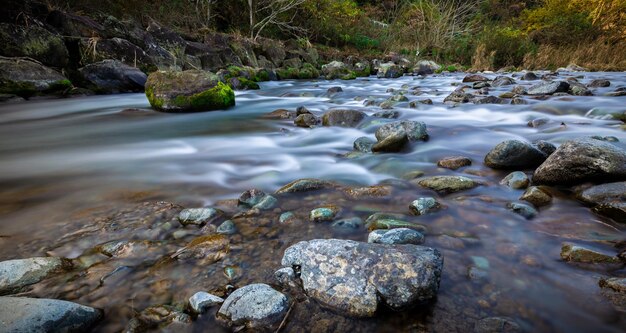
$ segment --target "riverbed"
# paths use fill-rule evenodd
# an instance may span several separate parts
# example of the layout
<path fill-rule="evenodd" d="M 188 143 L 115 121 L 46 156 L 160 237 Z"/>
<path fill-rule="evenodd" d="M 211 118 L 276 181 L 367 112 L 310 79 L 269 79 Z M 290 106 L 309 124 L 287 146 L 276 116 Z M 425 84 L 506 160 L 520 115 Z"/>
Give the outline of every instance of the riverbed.
<path fill-rule="evenodd" d="M 272 273 L 279 268 L 283 250 L 298 241 L 319 238 L 337 238 L 367 241 L 367 228 L 347 230 L 305 220 L 307 212 L 319 205 L 332 204 L 342 207 L 342 216 L 365 218 L 378 211 L 410 215 L 408 205 L 420 196 L 436 196 L 446 209 L 413 220 L 428 227 L 425 245 L 440 249 L 445 259 L 440 290 L 434 301 L 400 312 L 383 309 L 372 319 L 352 319 L 327 309 L 308 299 L 298 302 L 282 330 L 286 332 L 318 331 L 399 332 L 469 332 L 481 318 L 509 317 L 527 332 L 623 332 L 626 328 L 624 311 L 610 301 L 597 284 L 601 276 L 625 276 L 624 268 L 612 269 L 581 267 L 560 260 L 561 243 L 570 242 L 613 252 L 613 244 L 626 238 L 626 227 L 594 213 L 564 188 L 552 188 L 553 202 L 529 220 L 505 208 L 508 202 L 517 201 L 523 192 L 498 184 L 510 172 L 491 169 L 483 164 L 484 156 L 499 142 L 514 138 L 531 142 L 545 140 L 557 146 L 567 140 L 589 136 L 614 137 L 616 146 L 626 149 L 625 123 L 602 116 L 610 112 L 626 110 L 626 97 L 603 96 L 626 84 L 624 73 L 562 73 L 560 78 L 578 77 L 582 83 L 599 77 L 611 81 L 611 87 L 593 89 L 595 96 L 556 96 L 543 100 L 524 97 L 528 104 L 446 104 L 442 103 L 466 74 L 458 73 L 393 79 L 361 78 L 351 81 L 280 81 L 260 83 L 261 90 L 236 92 L 236 106 L 226 111 L 182 114 L 169 114 L 152 111 L 144 94 L 129 94 L 38 100 L 0 105 L 0 251 L 2 260 L 50 255 L 89 260 L 83 267 L 39 283 L 24 296 L 65 299 L 105 310 L 105 318 L 95 329 L 99 332 L 120 332 L 135 314 L 150 306 L 182 304 L 199 289 L 226 294 L 230 289 L 256 282 L 275 284 Z M 185 207 L 228 207 L 228 202 L 252 187 L 271 193 L 287 183 L 300 178 L 318 178 L 357 188 L 382 184 L 391 187 L 390 195 L 370 198 L 352 197 L 333 191 L 280 198 L 277 208 L 254 217 L 244 217 L 230 240 L 231 251 L 222 259 L 212 264 L 162 262 L 203 230 L 192 229 L 174 236 L 175 229 L 152 232 L 173 207 L 164 204 L 141 206 L 143 202 L 169 202 Z M 432 99 L 432 105 L 418 103 L 413 109 L 406 100 L 393 106 L 400 119 L 426 122 L 430 140 L 416 143 L 401 153 L 352 154 L 354 140 L 364 135 L 373 138 L 376 128 L 392 119 L 369 117 L 357 128 L 329 127 L 299 128 L 290 120 L 267 119 L 262 116 L 277 109 L 293 110 L 302 105 L 318 116 L 333 107 L 354 108 L 372 115 L 383 110 L 377 106 L 364 106 L 364 101 L 383 101 L 401 90 L 410 101 Z M 426 176 L 463 175 L 482 183 L 474 189 L 443 195 L 413 185 L 408 181 L 419 172 Z M 146 240 L 158 242 L 122 258 L 101 258 L 88 253 L 94 246 L 113 240 Z M 215 321 L 211 312 L 170 330 L 197 332 L 226 330 Z M 454 171 L 437 167 L 437 161 L 447 156 L 464 156 L 472 159 L 472 165 Z M 288 225 L 279 223 L 278 216 L 292 210 L 301 219 Z M 549 121 L 538 127 L 529 127 L 527 122 L 544 117 Z M 512 86 L 491 88 L 490 95 L 508 92 Z M 143 214 L 156 222 L 132 224 Z M 342 93 L 327 93 L 328 88 L 342 86 Z M 517 81 L 526 87 L 537 81 Z"/>

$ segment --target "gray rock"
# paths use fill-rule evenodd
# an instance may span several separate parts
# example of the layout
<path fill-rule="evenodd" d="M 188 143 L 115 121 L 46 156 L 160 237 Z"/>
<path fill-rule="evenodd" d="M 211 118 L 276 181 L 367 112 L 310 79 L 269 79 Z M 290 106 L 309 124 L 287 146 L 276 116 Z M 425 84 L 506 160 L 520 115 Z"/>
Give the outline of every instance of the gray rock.
<path fill-rule="evenodd" d="M 527 219 L 531 219 L 535 217 L 538 213 L 538 211 L 533 207 L 524 203 L 511 202 L 513 203 L 507 203 L 507 208 L 514 212 L 515 213 L 522 216 Z"/>
<path fill-rule="evenodd" d="M 599 284 L 600 288 L 607 288 L 619 293 L 626 294 L 626 278 L 618 278 L 615 277 L 611 278 L 604 278 L 600 279 Z"/>
<path fill-rule="evenodd" d="M 553 144 L 543 140 L 540 140 L 535 143 L 535 146 L 547 156 L 548 156 L 555 152 L 557 148 Z"/>
<path fill-rule="evenodd" d="M 372 148 L 376 142 L 367 137 L 361 137 L 357 139 L 356 139 L 353 145 L 354 149 L 361 152 L 367 153 L 372 152 Z"/>
<path fill-rule="evenodd" d="M 485 157 L 485 163 L 488 167 L 499 169 L 532 168 L 537 166 L 546 160 L 546 155 L 541 151 L 534 147 L 529 143 L 517 140 L 508 140 L 496 145 Z"/>
<path fill-rule="evenodd" d="M 305 114 L 313 114 L 304 106 L 300 106 L 296 108 L 296 114 L 297 116 Z"/>
<path fill-rule="evenodd" d="M 285 285 L 289 285 L 295 280 L 296 276 L 294 269 L 291 267 L 283 267 L 285 268 L 278 269 L 274 274 L 275 279 L 277 280 L 279 284 L 285 286 Z"/>
<path fill-rule="evenodd" d="M 34 24 L 29 24 L 26 26 L 3 23 L 0 26 L 0 43 L 2 43 L 2 55 L 12 57 L 28 57 L 41 62 L 45 65 L 60 68 L 67 66 L 69 55 L 63 39 L 60 35 L 52 33 L 44 28 Z"/>
<path fill-rule="evenodd" d="M 326 189 L 337 187 L 337 184 L 329 181 L 322 180 L 310 178 L 306 178 L 302 179 L 296 180 L 282 187 L 276 191 L 276 194 L 294 193 L 311 191 L 315 190 Z"/>
<path fill-rule="evenodd" d="M 313 126 L 317 124 L 318 120 L 314 115 L 310 114 L 300 114 L 295 118 L 294 122 L 295 126 L 308 128 Z"/>
<path fill-rule="evenodd" d="M 439 202 L 435 198 L 431 197 L 424 197 L 416 200 L 411 203 L 409 207 L 411 212 L 415 215 L 424 215 L 439 209 L 441 206 Z"/>
<path fill-rule="evenodd" d="M 404 133 L 397 133 L 386 137 L 375 144 L 371 148 L 372 152 L 397 152 L 401 151 L 408 142 L 408 136 Z"/>
<path fill-rule="evenodd" d="M 283 318 L 288 308 L 288 300 L 286 296 L 265 284 L 251 284 L 238 289 L 229 295 L 217 313 L 217 318 L 230 327 L 235 326 L 245 326 L 252 329 L 262 329 L 277 323 Z"/>
<path fill-rule="evenodd" d="M 228 220 L 224 222 L 216 229 L 216 233 L 227 235 L 231 235 L 237 233 L 237 229 L 236 226 L 232 220 Z"/>
<path fill-rule="evenodd" d="M 327 306 L 357 317 L 372 317 L 381 302 L 395 309 L 401 309 L 414 303 L 431 299 L 437 294 L 443 263 L 443 258 L 439 251 L 430 248 L 414 245 L 388 245 L 363 243 L 348 240 L 326 239 L 298 242 L 286 250 L 282 259 L 282 265 L 290 267 L 299 266 L 302 284 L 307 295 Z"/>
<path fill-rule="evenodd" d="M 466 83 L 471 82 L 483 82 L 488 81 L 490 80 L 486 77 L 482 75 L 476 74 L 470 74 L 464 77 L 462 82 Z"/>
<path fill-rule="evenodd" d="M 279 223 L 283 224 L 288 223 L 289 223 L 295 220 L 295 215 L 291 212 L 284 212 L 286 213 L 282 213 L 279 217 Z"/>
<path fill-rule="evenodd" d="M 518 333 L 523 331 L 520 327 L 513 319 L 504 317 L 488 317 L 490 318 L 485 318 L 479 321 L 475 324 L 474 331 L 476 333 Z"/>
<path fill-rule="evenodd" d="M 0 262 L 0 295 L 11 293 L 18 292 L 25 287 L 39 282 L 52 274 L 61 270 L 64 264 L 63 259 L 54 257 L 36 257 L 34 258 L 10 260 Z"/>
<path fill-rule="evenodd" d="M 517 83 L 512 78 L 505 76 L 498 76 L 491 82 L 491 86 L 496 87 L 511 85 Z"/>
<path fill-rule="evenodd" d="M 396 244 L 410 244 L 419 245 L 424 242 L 424 235 L 418 231 L 408 228 L 398 228 L 394 229 L 380 229 L 372 231 L 368 236 L 368 243 L 383 244 L 393 245 Z"/>
<path fill-rule="evenodd" d="M 557 185 L 570 185 L 580 183 L 587 181 L 597 181 L 601 182 L 612 181 L 618 181 L 626 178 L 626 151 L 608 142 L 586 138 L 582 138 L 565 142 L 536 169 L 532 181 L 538 184 Z"/>
<path fill-rule="evenodd" d="M 392 111 L 386 110 L 388 111 L 384 111 L 378 112 L 373 114 L 374 117 L 389 119 L 394 119 L 399 117 L 400 113 L 397 111 Z"/>
<path fill-rule="evenodd" d="M 404 72 L 404 70 L 401 66 L 397 65 L 392 62 L 387 62 L 389 63 L 380 64 L 378 69 L 377 76 L 379 78 L 397 78 L 403 76 Z"/>
<path fill-rule="evenodd" d="M 184 225 L 196 225 L 201 226 L 212 222 L 221 217 L 223 213 L 221 211 L 214 208 L 189 208 L 181 211 L 178 217 L 179 222 Z"/>
<path fill-rule="evenodd" d="M 529 95 L 551 95 L 557 93 L 563 92 L 564 93 L 568 92 L 570 85 L 568 82 L 562 81 L 553 81 L 549 82 L 543 82 L 532 86 L 525 92 Z"/>
<path fill-rule="evenodd" d="M 328 206 L 330 207 L 324 207 L 313 209 L 310 213 L 310 220 L 314 222 L 319 222 L 330 221 L 334 220 L 338 213 L 339 213 L 339 209 L 337 207 L 333 206 Z"/>
<path fill-rule="evenodd" d="M 377 129 L 375 135 L 379 142 L 390 136 L 395 135 L 402 134 L 406 135 L 409 141 L 420 141 L 427 140 L 429 136 L 427 132 L 426 124 L 422 122 L 404 120 L 402 121 L 397 121 L 383 125 Z"/>
<path fill-rule="evenodd" d="M 514 105 L 523 105 L 528 104 L 528 102 L 522 98 L 518 97 L 514 97 L 511 101 L 511 104 Z"/>
<path fill-rule="evenodd" d="M 476 104 L 505 104 L 508 102 L 507 101 L 501 98 L 494 96 L 486 96 L 488 97 L 477 98 L 473 99 L 473 103 Z"/>
<path fill-rule="evenodd" d="M 419 60 L 415 65 L 412 70 L 413 73 L 418 75 L 422 75 L 433 74 L 433 73 L 441 68 L 442 67 L 433 61 L 427 60 Z"/>
<path fill-rule="evenodd" d="M 456 170 L 462 167 L 469 166 L 471 165 L 471 159 L 468 158 L 463 156 L 454 156 L 450 157 L 445 157 L 438 161 L 437 165 L 440 167 L 449 169 L 454 170 Z"/>
<path fill-rule="evenodd" d="M 338 86 L 334 86 L 336 87 L 332 87 L 327 90 L 327 94 L 335 94 L 343 91 L 342 87 Z"/>
<path fill-rule="evenodd" d="M 602 87 L 608 87 L 612 84 L 611 83 L 609 80 L 603 79 L 593 79 L 589 84 L 588 82 L 587 87 L 597 88 Z"/>
<path fill-rule="evenodd" d="M 448 102 L 455 103 L 467 103 L 471 101 L 475 96 L 469 93 L 465 93 L 464 91 L 460 90 L 456 90 L 449 95 L 444 99 L 444 103 Z"/>
<path fill-rule="evenodd" d="M 531 72 L 526 72 L 521 78 L 521 80 L 526 80 L 530 81 L 534 80 L 538 80 L 539 78 L 535 73 Z"/>
<path fill-rule="evenodd" d="M 474 82 L 472 86 L 472 89 L 481 89 L 491 87 L 491 84 L 488 82 L 480 81 L 478 82 Z"/>
<path fill-rule="evenodd" d="M 604 253 L 596 250 L 590 249 L 580 246 L 575 245 L 570 243 L 563 243 L 560 254 L 562 260 L 569 262 L 584 263 L 619 263 L 620 259 L 613 255 Z"/>
<path fill-rule="evenodd" d="M 278 201 L 276 198 L 270 195 L 265 195 L 257 204 L 252 207 L 253 209 L 266 210 L 272 209 L 277 203 Z"/>
<path fill-rule="evenodd" d="M 266 196 L 267 194 L 261 190 L 257 189 L 251 189 L 242 193 L 238 199 L 238 204 L 245 207 L 249 208 L 253 207 L 263 200 Z"/>
<path fill-rule="evenodd" d="M 596 205 L 605 203 L 614 202 L 626 201 L 626 182 L 613 182 L 615 183 L 610 183 L 593 186 L 585 190 L 578 194 L 578 198 L 583 201 L 587 203 Z"/>
<path fill-rule="evenodd" d="M 24 98 L 27 98 L 40 93 L 52 93 L 62 91 L 71 87 L 71 83 L 61 74 L 35 61 L 25 58 L 10 58 L 0 57 L 0 93 L 17 95 Z"/>
<path fill-rule="evenodd" d="M 204 313 L 207 309 L 216 305 L 222 304 L 225 300 L 220 297 L 216 296 L 203 291 L 195 293 L 192 297 L 189 298 L 189 303 L 192 309 L 197 313 Z"/>
<path fill-rule="evenodd" d="M 137 68 L 129 66 L 117 60 L 104 60 L 99 62 L 87 65 L 79 69 L 79 71 L 83 77 L 91 86 L 95 91 L 108 93 L 133 92 L 143 92 L 147 79 L 147 75 Z"/>
<path fill-rule="evenodd" d="M 50 299 L 41 299 L 17 297 L 0 297 L 0 315 L 1 331 L 7 333 L 30 332 L 34 333 L 41 332 L 87 332 L 102 316 L 101 311 L 93 308 L 66 301 Z"/>
<path fill-rule="evenodd" d="M 361 218 L 355 217 L 351 218 L 349 218 L 343 219 L 333 222 L 331 226 L 336 229 L 349 230 L 354 230 L 359 229 L 363 226 L 363 222 Z"/>
<path fill-rule="evenodd" d="M 421 179 L 420 178 L 417 182 L 420 186 L 428 188 L 444 194 L 457 192 L 459 191 L 471 189 L 479 185 L 477 183 L 469 178 L 462 176 L 435 176 Z"/>
<path fill-rule="evenodd" d="M 506 176 L 499 184 L 505 185 L 513 189 L 523 189 L 527 188 L 530 183 L 530 181 L 526 174 L 520 171 L 515 171 Z"/>
<path fill-rule="evenodd" d="M 541 189 L 541 187 L 531 186 L 524 193 L 519 199 L 525 201 L 532 203 L 534 206 L 539 207 L 547 205 L 552 202 L 552 196 L 546 191 Z"/>
<path fill-rule="evenodd" d="M 323 126 L 355 127 L 361 122 L 365 119 L 366 115 L 364 112 L 358 110 L 344 109 L 333 109 L 328 111 L 324 114 L 322 118 L 322 122 Z"/>

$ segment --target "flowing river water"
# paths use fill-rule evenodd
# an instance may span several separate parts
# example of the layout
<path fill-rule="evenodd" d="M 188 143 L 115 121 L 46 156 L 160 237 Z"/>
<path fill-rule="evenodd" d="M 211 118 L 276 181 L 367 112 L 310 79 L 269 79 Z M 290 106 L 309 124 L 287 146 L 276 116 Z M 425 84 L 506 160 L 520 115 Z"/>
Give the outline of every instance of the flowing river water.
<path fill-rule="evenodd" d="M 626 239 L 626 227 L 593 213 L 564 189 L 552 188 L 553 202 L 529 221 L 505 208 L 508 202 L 517 201 L 524 190 L 513 190 L 498 183 L 508 172 L 489 169 L 482 163 L 487 151 L 506 139 L 545 140 L 557 145 L 569 139 L 597 135 L 618 137 L 617 147 L 626 148 L 626 133 L 623 123 L 600 116 L 606 112 L 626 110 L 626 97 L 606 97 L 602 94 L 626 85 L 624 73 L 568 73 L 584 82 L 596 78 L 610 79 L 611 87 L 594 89 L 595 96 L 569 96 L 538 100 L 527 98 L 529 105 L 465 104 L 452 107 L 442 102 L 464 75 L 447 74 L 416 78 L 407 76 L 397 79 L 360 78 L 353 81 L 282 81 L 261 83 L 261 90 L 237 92 L 237 106 L 227 111 L 185 114 L 168 114 L 151 111 L 143 93 L 32 101 L 0 105 L 0 251 L 2 260 L 50 255 L 82 259 L 83 266 L 42 282 L 23 295 L 64 299 L 103 309 L 106 317 L 95 329 L 100 332 L 122 331 L 135 313 L 155 304 L 183 304 L 195 291 L 204 290 L 224 295 L 229 285 L 237 287 L 256 282 L 274 283 L 273 272 L 279 268 L 284 249 L 300 240 L 322 238 L 367 239 L 367 229 L 339 230 L 326 223 L 309 222 L 306 213 L 320 204 L 329 203 L 342 207 L 342 217 L 367 217 L 374 212 L 391 212 L 409 215 L 408 204 L 422 195 L 436 196 L 446 208 L 433 214 L 412 218 L 427 227 L 425 245 L 442 250 L 445 260 L 440 290 L 435 301 L 399 312 L 381 308 L 373 319 L 350 319 L 306 299 L 295 307 L 282 331 L 435 332 L 470 332 L 478 320 L 489 317 L 509 317 L 527 332 L 625 332 L 626 314 L 599 289 L 598 280 L 604 276 L 625 276 L 624 268 L 580 267 L 560 260 L 561 243 L 572 242 L 615 253 L 613 243 Z M 249 188 L 257 188 L 269 193 L 300 177 L 336 181 L 347 186 L 391 185 L 393 194 L 384 197 L 356 199 L 332 191 L 281 198 L 277 209 L 238 222 L 239 233 L 230 237 L 230 252 L 216 263 L 186 262 L 167 263 L 162 260 L 203 232 L 188 227 L 174 238 L 175 224 L 155 235 L 153 226 L 134 220 L 171 218 L 164 203 L 146 207 L 142 202 L 168 201 L 186 207 L 223 206 Z M 417 143 L 402 153 L 350 155 L 355 138 L 372 135 L 380 124 L 393 120 L 369 117 L 360 128 L 320 127 L 309 129 L 294 127 L 292 120 L 263 119 L 263 115 L 280 108 L 294 110 L 302 104 L 318 116 L 331 107 L 359 108 L 370 115 L 381 110 L 375 106 L 364 108 L 362 97 L 383 100 L 391 96 L 389 89 L 409 90 L 418 86 L 420 95 L 406 94 L 409 100 L 433 99 L 434 104 L 409 108 L 406 101 L 393 106 L 402 119 L 425 121 L 431 140 Z M 408 183 L 406 175 L 419 170 L 426 175 L 463 175 L 481 181 L 482 187 L 443 196 Z M 156 241 L 122 258 L 103 258 L 86 254 L 98 244 L 113 240 L 147 240 Z M 171 327 L 170 331 L 227 331 L 216 323 L 213 310 L 189 324 Z M 439 158 L 459 155 L 470 157 L 473 165 L 454 171 L 436 167 Z M 291 210 L 302 219 L 286 226 L 277 220 L 281 212 Z M 535 129 L 526 125 L 529 120 L 548 117 L 549 123 Z M 330 96 L 326 89 L 340 85 L 344 91 Z M 494 95 L 511 90 L 509 85 L 491 90 Z M 528 86 L 538 81 L 518 81 Z"/>

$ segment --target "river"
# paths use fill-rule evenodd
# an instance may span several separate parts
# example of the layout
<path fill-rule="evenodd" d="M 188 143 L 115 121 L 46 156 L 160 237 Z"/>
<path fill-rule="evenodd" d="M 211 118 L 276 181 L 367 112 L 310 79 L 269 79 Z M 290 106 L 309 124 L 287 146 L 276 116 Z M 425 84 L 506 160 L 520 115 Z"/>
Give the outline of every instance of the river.
<path fill-rule="evenodd" d="M 76 258 L 96 245 L 114 239 L 141 239 L 143 230 L 108 231 L 98 219 L 146 201 L 168 201 L 187 207 L 211 206 L 223 200 L 236 198 L 247 189 L 258 188 L 269 193 L 298 178 L 318 178 L 356 186 L 391 184 L 395 195 L 363 202 L 344 201 L 331 192 L 321 199 L 305 197 L 287 199 L 268 221 L 253 231 L 242 225 L 240 234 L 232 238 L 232 252 L 223 260 L 203 268 L 189 263 L 159 267 L 158 259 L 171 253 L 198 233 L 194 231 L 179 239 L 158 236 L 161 246 L 130 258 L 103 261 L 41 283 L 24 295 L 64 299 L 104 309 L 106 318 L 95 328 L 100 332 L 121 331 L 136 312 L 152 305 L 182 303 L 197 290 L 222 290 L 229 284 L 241 286 L 254 282 L 272 283 L 272 272 L 280 267 L 281 251 L 298 240 L 325 238 L 367 239 L 367 230 L 338 231 L 326 225 L 306 221 L 283 227 L 276 220 L 279 212 L 289 206 L 298 209 L 297 201 L 322 200 L 341 205 L 345 216 L 366 217 L 377 210 L 406 213 L 410 201 L 433 192 L 408 186 L 402 179 L 408 173 L 419 169 L 426 175 L 464 175 L 480 180 L 484 186 L 440 197 L 447 209 L 417 219 L 428 227 L 425 245 L 440 249 L 446 258 L 438 298 L 429 304 L 401 312 L 382 310 L 373 319 L 350 319 L 306 301 L 293 312 L 283 331 L 315 331 L 328 324 L 328 331 L 351 330 L 369 332 L 470 331 L 479 319 L 496 316 L 513 318 L 526 332 L 623 332 L 626 328 L 626 317 L 602 293 L 597 281 L 601 276 L 625 274 L 623 267 L 617 271 L 579 267 L 560 261 L 561 243 L 568 241 L 611 251 L 611 242 L 626 239 L 626 227 L 596 215 L 565 190 L 554 190 L 552 205 L 541 208 L 538 216 L 530 221 L 506 209 L 506 202 L 517 200 L 522 192 L 498 184 L 509 172 L 493 170 L 483 165 L 484 155 L 498 143 L 506 139 L 545 140 L 557 145 L 569 139 L 595 135 L 616 137 L 616 145 L 626 149 L 626 133 L 623 122 L 601 118 L 602 112 L 626 110 L 626 97 L 607 97 L 602 95 L 626 84 L 624 73 L 569 73 L 584 82 L 596 78 L 610 79 L 612 87 L 594 88 L 595 96 L 569 96 L 538 100 L 527 98 L 529 105 L 465 104 L 452 107 L 441 102 L 464 77 L 463 73 L 393 79 L 360 78 L 353 81 L 279 81 L 262 83 L 259 91 L 236 92 L 237 106 L 227 111 L 170 115 L 151 111 L 144 94 L 131 94 L 38 100 L 0 105 L 0 251 L 2 260 L 50 255 Z M 292 120 L 267 120 L 261 116 L 279 108 L 293 110 L 302 105 L 318 116 L 331 107 L 359 108 L 370 115 L 381 110 L 376 106 L 364 107 L 362 98 L 387 99 L 391 91 L 418 88 L 420 95 L 406 94 L 410 100 L 431 99 L 435 104 L 409 108 L 406 101 L 393 106 L 402 119 L 424 121 L 431 138 L 402 153 L 350 155 L 355 138 L 373 135 L 379 124 L 392 120 L 371 117 L 359 128 L 321 127 L 310 129 L 295 127 Z M 172 331 L 223 331 L 209 314 Z M 469 156 L 473 165 L 454 171 L 436 167 L 437 161 L 445 156 Z M 526 126 L 529 119 L 549 118 L 549 123 L 537 128 Z M 478 265 L 485 276 L 468 278 L 468 269 Z M 236 267 L 237 278 L 223 276 L 225 267 Z M 492 96 L 511 90 L 510 85 L 491 89 Z M 328 95 L 327 88 L 341 86 L 344 92 Z M 517 81 L 526 86 L 538 81 Z"/>

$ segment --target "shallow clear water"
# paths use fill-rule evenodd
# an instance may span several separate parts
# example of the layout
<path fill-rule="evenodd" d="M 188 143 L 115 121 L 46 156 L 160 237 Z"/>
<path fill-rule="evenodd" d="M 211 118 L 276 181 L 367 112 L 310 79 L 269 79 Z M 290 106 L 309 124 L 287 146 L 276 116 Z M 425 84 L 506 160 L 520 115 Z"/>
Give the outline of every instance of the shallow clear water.
<path fill-rule="evenodd" d="M 439 198 L 448 208 L 417 220 L 429 227 L 425 244 L 442 250 L 446 259 L 439 297 L 430 304 L 397 313 L 386 310 L 369 320 L 348 319 L 309 302 L 295 309 L 284 331 L 316 330 L 308 321 L 331 320 L 337 330 L 376 331 L 468 331 L 478 319 L 493 316 L 513 317 L 526 331 L 593 332 L 622 332 L 626 327 L 625 316 L 602 295 L 597 283 L 600 276 L 624 276 L 625 271 L 572 266 L 559 260 L 560 244 L 567 240 L 613 252 L 611 241 L 626 239 L 625 227 L 594 214 L 564 190 L 554 189 L 555 201 L 530 222 L 505 209 L 507 202 L 517 200 L 521 194 L 497 184 L 508 173 L 490 169 L 481 164 L 487 151 L 505 139 L 546 140 L 557 145 L 571 138 L 595 135 L 618 137 L 617 145 L 626 149 L 626 133 L 622 122 L 586 115 L 592 112 L 626 110 L 626 97 L 603 97 L 604 93 L 626 85 L 624 73 L 571 73 L 584 83 L 595 78 L 609 78 L 612 87 L 594 89 L 595 97 L 554 97 L 544 101 L 528 99 L 529 105 L 463 105 L 451 107 L 442 102 L 464 75 L 450 74 L 419 79 L 408 77 L 393 80 L 361 79 L 354 81 L 286 81 L 261 83 L 261 91 L 237 92 L 237 106 L 227 111 L 187 114 L 167 114 L 150 111 L 145 95 L 135 94 L 35 101 L 0 105 L 0 260 L 53 254 L 74 259 L 93 246 L 112 239 L 140 239 L 141 229 L 111 232 L 98 219 L 143 201 L 165 200 L 189 207 L 213 205 L 220 200 L 236 198 L 250 187 L 272 192 L 290 181 L 301 178 L 322 178 L 350 185 L 371 186 L 418 169 L 427 175 L 460 174 L 480 180 L 485 186 Z M 365 218 L 375 210 L 408 213 L 408 204 L 421 195 L 433 195 L 432 191 L 395 184 L 392 196 L 368 200 L 347 200 L 332 193 L 283 199 L 279 210 L 264 214 L 264 225 L 231 239 L 234 250 L 222 261 L 202 268 L 190 263 L 154 268 L 154 260 L 171 253 L 190 239 L 161 238 L 166 244 L 137 258 L 108 261 L 69 275 L 45 281 L 26 294 L 33 296 L 62 298 L 105 309 L 107 314 L 98 331 L 120 331 L 135 312 L 152 305 L 181 303 L 198 290 L 221 290 L 230 283 L 221 272 L 226 265 L 235 265 L 243 270 L 235 286 L 256 282 L 272 282 L 272 272 L 279 268 L 283 249 L 299 240 L 330 237 L 366 240 L 367 230 L 340 233 L 327 226 L 305 222 L 281 227 L 276 220 L 282 209 L 304 214 L 324 201 L 342 205 L 345 215 Z M 362 128 L 319 127 L 312 129 L 296 128 L 291 121 L 267 120 L 261 116 L 281 107 L 290 110 L 303 105 L 319 116 L 330 107 L 358 107 L 370 115 L 381 110 L 377 107 L 364 107 L 359 97 L 389 98 L 389 87 L 398 90 L 419 86 L 421 95 L 406 94 L 410 100 L 432 99 L 435 104 L 410 109 L 405 101 L 394 106 L 401 118 L 426 122 L 431 140 L 415 144 L 402 154 L 380 154 L 346 158 L 356 137 L 372 136 L 379 124 L 392 120 L 369 117 Z M 474 161 L 471 167 L 453 171 L 435 166 L 440 157 L 465 155 Z M 489 260 L 488 278 L 477 281 L 466 277 L 475 256 Z M 218 329 L 209 314 L 180 329 L 196 331 Z M 97 280 L 123 266 L 129 270 L 113 284 L 98 285 Z M 551 122 L 539 128 L 527 127 L 527 121 L 546 116 Z M 326 89 L 340 85 L 344 91 L 329 98 Z M 512 85 L 491 89 L 492 96 L 510 90 Z M 517 81 L 527 86 L 539 81 Z M 135 107 L 146 111 L 122 111 Z"/>

